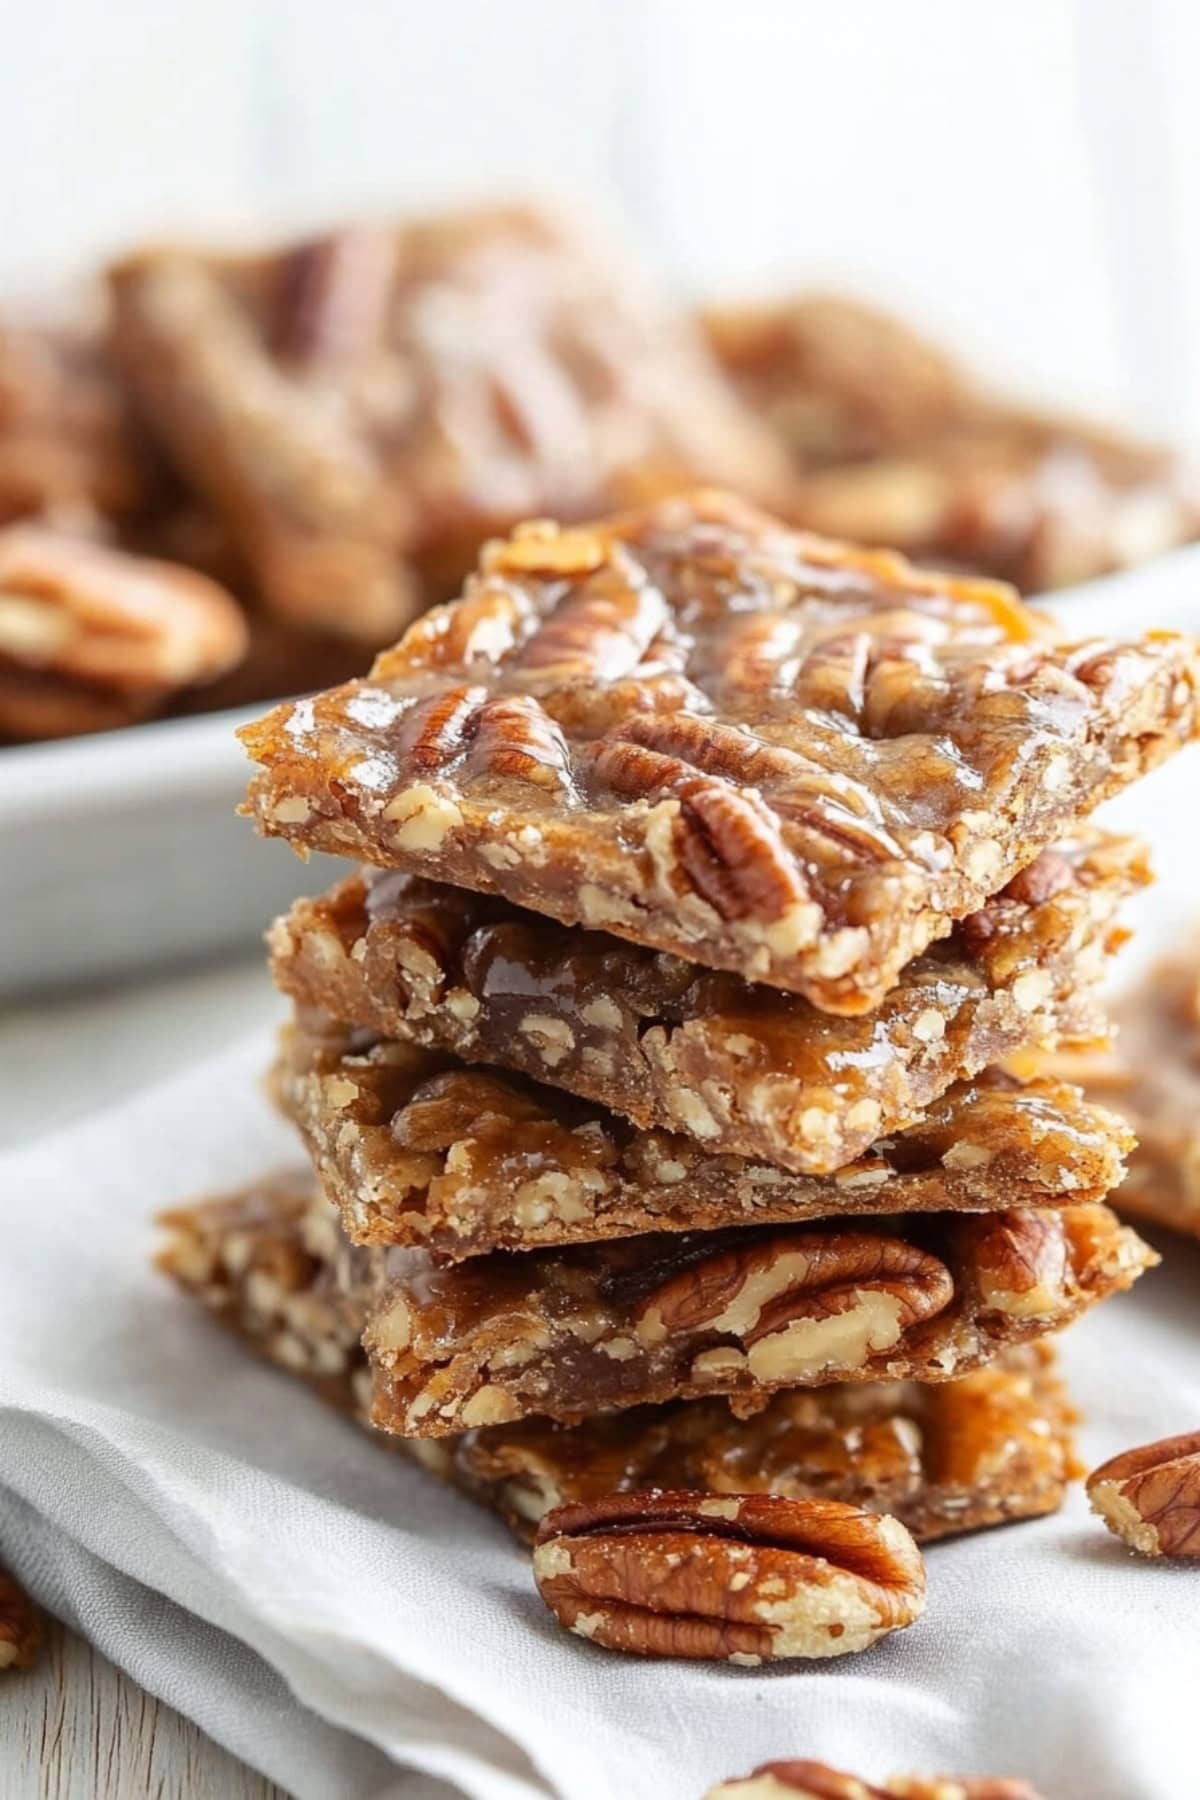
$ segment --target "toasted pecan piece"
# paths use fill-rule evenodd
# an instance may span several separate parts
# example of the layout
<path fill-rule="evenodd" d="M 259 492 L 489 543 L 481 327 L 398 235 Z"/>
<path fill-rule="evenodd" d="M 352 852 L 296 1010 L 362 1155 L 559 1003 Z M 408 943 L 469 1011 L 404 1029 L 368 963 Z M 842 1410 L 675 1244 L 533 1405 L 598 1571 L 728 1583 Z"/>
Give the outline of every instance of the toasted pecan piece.
<path fill-rule="evenodd" d="M 703 1800 L 1042 1800 L 1029 1782 L 1014 1778 L 965 1776 L 895 1776 L 877 1785 L 810 1759 L 789 1759 L 762 1764 L 748 1776 L 723 1781 L 709 1791 Z"/>
<path fill-rule="evenodd" d="M 1200 1431 L 1192 1431 L 1118 1454 L 1095 1470 L 1087 1477 L 1087 1493 L 1092 1506 L 1114 1533 L 1135 1550 L 1148 1557 L 1200 1558 Z"/>
<path fill-rule="evenodd" d="M 0 1567 L 0 1675 L 7 1670 L 27 1668 L 35 1661 L 42 1637 L 41 1620 L 31 1601 L 8 1572 Z"/>

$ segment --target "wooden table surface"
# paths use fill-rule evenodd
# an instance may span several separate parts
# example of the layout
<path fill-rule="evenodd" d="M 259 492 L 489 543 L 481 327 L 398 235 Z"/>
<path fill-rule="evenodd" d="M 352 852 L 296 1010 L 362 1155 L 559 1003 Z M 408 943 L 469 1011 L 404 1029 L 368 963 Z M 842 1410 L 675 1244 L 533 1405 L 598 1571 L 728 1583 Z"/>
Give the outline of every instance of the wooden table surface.
<path fill-rule="evenodd" d="M 0 1677 L 0 1794 L 7 1800 L 288 1800 L 283 1791 L 235 1759 L 179 1714 L 148 1695 L 74 1633 L 53 1622 L 35 1667 Z"/>
<path fill-rule="evenodd" d="M 33 1669 L 0 1676 L 0 1800 L 288 1800 L 283 1791 L 227 1753 L 181 1715 L 149 1695 L 75 1634 L 52 1622 L 41 1655 Z M 274 1014 L 277 1005 L 258 956 L 232 965 L 6 1011 L 0 1022 L 0 1092 L 4 1097 L 0 1144 L 14 1144 L 109 1104 L 183 1063 L 207 1054 Z"/>

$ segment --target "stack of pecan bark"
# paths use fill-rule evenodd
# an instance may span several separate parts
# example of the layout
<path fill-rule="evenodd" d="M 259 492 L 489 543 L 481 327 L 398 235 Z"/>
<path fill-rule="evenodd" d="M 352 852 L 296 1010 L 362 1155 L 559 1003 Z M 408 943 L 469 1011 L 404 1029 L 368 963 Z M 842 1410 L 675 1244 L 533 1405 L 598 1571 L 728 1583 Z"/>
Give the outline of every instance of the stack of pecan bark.
<path fill-rule="evenodd" d="M 1148 878 L 1142 847 L 1085 823 L 1093 808 L 1197 734 L 1200 659 L 1191 641 L 1158 632 L 1134 643 L 1065 643 L 1005 587 L 919 573 L 901 559 L 801 536 L 728 496 L 700 492 L 583 528 L 534 523 L 487 547 L 460 600 L 423 616 L 365 678 L 275 711 L 242 734 L 257 767 L 247 807 L 264 832 L 363 864 L 272 928 L 272 971 L 294 1006 L 272 1075 L 273 1094 L 306 1146 L 312 1172 L 172 1215 L 166 1265 L 235 1327 L 530 1534 L 550 1506 L 628 1534 L 647 1510 L 613 1497 L 659 1487 L 679 1491 L 840 1501 L 895 1515 L 921 1539 L 1054 1509 L 1070 1473 L 1069 1410 L 1046 1338 L 1136 1278 L 1155 1258 L 1105 1205 L 1132 1141 L 1125 1124 L 1060 1079 L 1017 1080 L 1000 1065 L 1031 1048 L 1092 1043 L 1106 1028 L 1094 991 L 1122 934 L 1119 903 Z M 753 1535 L 742 1501 L 706 1501 L 714 1533 Z M 579 1603 L 571 1616 L 594 1635 L 598 1611 Z"/>

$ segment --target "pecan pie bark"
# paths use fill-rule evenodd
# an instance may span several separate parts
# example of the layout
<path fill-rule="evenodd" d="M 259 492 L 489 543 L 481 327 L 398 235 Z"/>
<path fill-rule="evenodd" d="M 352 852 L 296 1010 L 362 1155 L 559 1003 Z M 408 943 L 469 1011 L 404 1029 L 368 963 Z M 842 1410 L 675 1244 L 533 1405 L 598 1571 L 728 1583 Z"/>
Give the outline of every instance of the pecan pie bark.
<path fill-rule="evenodd" d="M 284 1030 L 270 1086 L 277 1103 L 299 1128 L 319 1177 L 354 1243 L 425 1245 L 447 1259 L 661 1232 L 789 1222 L 834 1214 L 1004 1210 L 1100 1198 L 1120 1179 L 1132 1136 L 1112 1115 L 1082 1102 L 1076 1089 L 989 1076 L 949 1089 L 912 1128 L 884 1139 L 833 1176 L 800 1176 L 726 1154 L 708 1154 L 694 1140 L 659 1131 L 640 1131 L 617 1116 L 525 1079 L 464 1066 L 409 1045 L 387 1042 L 356 1049 L 354 1036 L 309 1019 Z"/>
<path fill-rule="evenodd" d="M 388 641 L 429 599 L 453 590 L 486 535 L 532 513 L 580 515 L 702 478 L 727 481 L 761 496 L 783 489 L 787 458 L 721 377 L 689 323 L 673 316 L 641 282 L 558 221 L 529 210 L 497 209 L 431 218 L 393 227 L 347 229 L 264 256 L 240 259 L 164 249 L 135 255 L 113 272 L 118 341 L 133 393 L 171 458 L 224 517 L 273 609 L 290 619 L 376 644 Z"/>
<path fill-rule="evenodd" d="M 375 1374 L 374 1423 L 405 1436 L 430 1436 L 542 1414 L 571 1421 L 611 1407 L 722 1394 L 743 1412 L 753 1412 L 774 1392 L 844 1380 L 946 1380 L 982 1366 L 1010 1347 L 1061 1329 L 1097 1301 L 1131 1284 L 1157 1258 L 1103 1206 L 1084 1205 L 1063 1210 L 859 1221 L 661 1237 L 441 1265 L 421 1250 L 354 1250 L 339 1271 L 348 1293 L 371 1312 L 364 1340 Z"/>
<path fill-rule="evenodd" d="M 462 602 L 430 613 L 377 661 L 371 677 L 274 712 L 241 734 L 259 769 L 248 806 L 268 835 L 501 894 L 534 910 L 804 994 L 824 1010 L 858 1014 L 876 1007 L 911 959 L 1068 832 L 1078 816 L 1143 773 L 1196 733 L 1200 657 L 1192 641 L 1159 633 L 1132 644 L 1057 644 L 1051 627 L 1001 588 L 920 574 L 894 555 L 853 551 L 796 533 L 724 496 L 703 494 L 581 529 L 535 524 L 488 548 Z"/>
<path fill-rule="evenodd" d="M 1200 532 L 1200 483 L 1195 472 L 1173 451 L 1131 441 L 1082 422 L 997 410 L 947 438 L 902 456 L 817 472 L 798 481 L 788 503 L 789 517 L 810 529 L 869 543 L 886 543 L 919 560 L 970 569 L 1009 580 L 1027 594 L 1065 587 L 1141 562 L 1195 538 Z"/>
<path fill-rule="evenodd" d="M 679 1401 L 595 1416 L 572 1426 L 538 1418 L 411 1445 L 421 1461 L 501 1512 L 516 1532 L 526 1536 L 549 1508 L 569 1501 L 598 1499 L 607 1493 L 659 1487 L 729 1493 L 763 1492 L 791 1497 L 827 1496 L 893 1514 L 921 1541 L 1056 1510 L 1075 1471 L 1070 1430 L 1074 1416 L 1048 1345 L 1039 1342 L 1010 1353 L 997 1364 L 940 1384 L 898 1382 L 848 1383 L 775 1394 L 758 1414 L 738 1420 L 722 1399 Z"/>
<path fill-rule="evenodd" d="M 700 318 L 713 352 L 746 401 L 782 441 L 798 471 L 864 461 L 922 446 L 976 415 L 981 402 L 971 378 L 948 355 L 901 320 L 884 311 L 845 296 L 810 292 L 780 302 L 707 307 Z"/>
<path fill-rule="evenodd" d="M 887 313 L 843 297 L 812 293 L 769 305 L 712 309 L 702 317 L 710 343 L 743 398 L 786 447 L 798 477 L 787 504 L 788 517 L 808 528 L 859 542 L 885 544 L 940 566 L 970 568 L 1012 581 L 1029 593 L 1067 585 L 1143 560 L 1200 533 L 1200 483 L 1196 468 L 1172 448 L 1137 441 L 1087 421 L 1032 412 L 996 398 L 933 344 Z"/>
<path fill-rule="evenodd" d="M 1119 901 L 1149 878 L 1143 852 L 1137 843 L 1094 832 L 1049 850 L 945 939 L 910 964 L 876 1013 L 855 1019 L 822 1014 L 804 999 L 594 933 L 550 923 L 501 900 L 399 874 L 363 870 L 319 898 L 301 900 L 270 932 L 273 974 L 281 991 L 350 1025 L 542 1079 L 621 1113 L 641 1127 L 683 1132 L 709 1151 L 761 1158 L 799 1173 L 828 1173 L 864 1154 L 876 1138 L 909 1124 L 949 1086 L 1025 1045 L 1101 1036 L 1105 1029 L 1089 990 L 1124 935 L 1113 926 Z"/>
<path fill-rule="evenodd" d="M 239 661 L 247 642 L 245 622 L 237 604 L 222 586 L 188 569 L 127 554 L 31 523 L 0 528 L 0 738 L 33 739 L 91 731 L 127 724 L 159 710 L 174 693 L 212 681 Z"/>
<path fill-rule="evenodd" d="M 571 1427 L 538 1418 L 431 1441 L 380 1437 L 381 1444 L 410 1451 L 424 1467 L 500 1514 L 518 1536 L 528 1539 L 545 1512 L 564 1503 L 652 1487 L 837 1499 L 897 1516 L 920 1542 L 1055 1511 L 1075 1470 L 1071 1433 L 1075 1416 L 1048 1344 L 1040 1342 L 1009 1353 L 996 1364 L 946 1383 L 876 1382 L 779 1393 L 750 1419 L 738 1420 L 721 1399 L 674 1402 L 599 1415 Z M 197 1203 L 166 1215 L 167 1240 L 159 1266 L 269 1360 L 303 1376 L 324 1398 L 366 1422 L 371 1385 L 353 1317 L 325 1259 L 329 1232 L 307 1175 L 281 1176 L 228 1199 Z"/>
<path fill-rule="evenodd" d="M 332 1265 L 318 1252 L 317 1233 L 328 1237 L 310 1176 L 281 1173 L 266 1178 L 230 1196 L 197 1201 L 159 1215 L 167 1238 L 155 1261 L 160 1268 L 271 1361 L 304 1376 L 329 1402 L 351 1410 L 355 1408 L 354 1378 L 364 1367 L 361 1339 L 363 1316 L 340 1289 Z"/>

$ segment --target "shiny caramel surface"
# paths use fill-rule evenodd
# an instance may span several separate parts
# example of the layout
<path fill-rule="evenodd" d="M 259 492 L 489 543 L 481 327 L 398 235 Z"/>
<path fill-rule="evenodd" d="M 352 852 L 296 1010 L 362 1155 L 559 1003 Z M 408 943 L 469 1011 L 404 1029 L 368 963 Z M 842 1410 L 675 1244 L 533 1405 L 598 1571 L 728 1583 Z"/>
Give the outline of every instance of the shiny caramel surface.
<path fill-rule="evenodd" d="M 461 602 L 420 619 L 365 680 L 278 710 L 242 733 L 258 771 L 248 805 L 264 830 L 295 842 L 505 895 L 522 906 L 804 994 L 824 1010 L 857 1015 L 876 1007 L 914 955 L 985 901 L 1089 810 L 1195 734 L 1199 662 L 1194 644 L 1160 633 L 1131 644 L 1057 644 L 1050 626 L 1001 587 L 918 574 L 900 559 L 799 536 L 726 496 L 705 493 L 589 527 L 530 526 L 488 549 Z"/>

